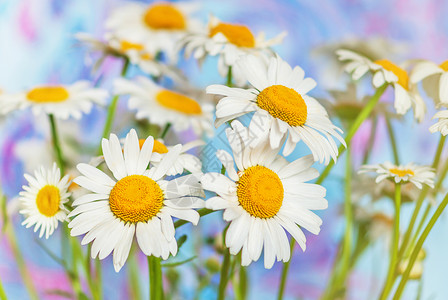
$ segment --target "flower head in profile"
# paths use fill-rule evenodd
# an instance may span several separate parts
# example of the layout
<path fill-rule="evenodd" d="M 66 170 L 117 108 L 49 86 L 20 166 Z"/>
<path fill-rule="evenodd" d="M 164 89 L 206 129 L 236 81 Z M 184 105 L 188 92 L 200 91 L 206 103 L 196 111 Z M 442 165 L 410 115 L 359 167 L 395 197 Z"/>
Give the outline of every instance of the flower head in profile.
<path fill-rule="evenodd" d="M 191 16 L 198 8 L 195 3 L 179 2 L 174 3 L 157 1 L 150 4 L 138 3 L 128 3 L 114 10 L 106 22 L 106 28 L 114 35 L 132 40 L 138 43 L 145 43 L 149 41 L 153 44 L 157 52 L 164 52 L 172 62 L 177 59 L 177 42 L 188 33 L 199 31 L 202 25 L 195 19 Z"/>
<path fill-rule="evenodd" d="M 260 33 L 256 38 L 251 30 L 245 25 L 221 22 L 218 18 L 210 15 L 210 20 L 206 31 L 190 34 L 183 39 L 182 43 L 185 48 L 185 55 L 188 57 L 192 55 L 201 63 L 208 56 L 219 56 L 218 61 L 218 70 L 221 76 L 227 77 L 230 67 L 232 68 L 231 75 L 237 85 L 241 86 L 245 84 L 247 79 L 242 73 L 240 66 L 235 63 L 243 55 L 251 55 L 271 57 L 275 54 L 269 47 L 281 43 L 286 33 L 282 33 L 275 37 L 269 40 L 265 39 L 264 33 Z"/>
<path fill-rule="evenodd" d="M 410 79 L 411 83 L 416 84 L 421 81 L 422 85 L 427 95 L 432 98 L 437 105 L 441 105 L 448 106 L 448 59 L 439 65 L 435 63 L 430 61 L 422 60 L 417 63 L 414 67 L 411 74 Z"/>
<path fill-rule="evenodd" d="M 218 150 L 217 155 L 227 172 L 227 176 L 217 173 L 207 173 L 201 177 L 202 186 L 207 190 L 214 192 L 218 195 L 206 200 L 206 207 L 215 210 L 224 210 L 223 217 L 225 221 L 230 222 L 225 238 L 225 244 L 229 249 L 231 254 L 236 255 L 241 251 L 242 265 L 247 266 L 253 261 L 257 261 L 264 249 L 264 267 L 270 269 L 276 260 L 287 262 L 291 256 L 288 238 L 286 232 L 290 234 L 299 244 L 302 249 L 306 249 L 306 239 L 302 227 L 314 234 L 319 234 L 322 220 L 310 210 L 317 210 L 326 209 L 328 204 L 325 198 L 326 192 L 325 188 L 319 185 L 306 182 L 317 177 L 319 173 L 311 166 L 314 162 L 311 155 L 300 158 L 290 163 L 278 154 L 279 148 L 272 149 L 267 139 L 255 148 L 249 147 L 249 130 L 238 121 L 233 121 L 231 125 L 233 129 L 225 129 L 234 156 L 225 151 Z"/>
<path fill-rule="evenodd" d="M 342 132 L 338 127 L 332 124 L 324 107 L 315 99 L 306 94 L 317 85 L 312 78 L 304 78 L 304 72 L 298 65 L 293 69 L 279 57 L 271 58 L 268 64 L 255 56 L 247 56 L 237 62 L 253 88 L 249 89 L 231 88 L 221 85 L 212 85 L 207 87 L 207 93 L 225 96 L 217 104 L 215 126 L 219 128 L 223 123 L 255 111 L 249 126 L 250 137 L 253 148 L 268 139 L 270 144 L 273 149 L 281 146 L 281 142 L 287 137 L 283 153 L 288 156 L 295 148 L 297 143 L 302 140 L 311 151 L 315 160 L 328 164 L 331 156 L 336 162 L 338 152 L 338 148 L 333 138 L 337 139 L 345 146 L 345 142 L 338 132 Z"/>
<path fill-rule="evenodd" d="M 26 219 L 21 223 L 28 228 L 34 225 L 34 233 L 40 229 L 39 237 L 45 236 L 48 239 L 51 234 L 57 229 L 59 222 L 64 222 L 67 218 L 68 211 L 64 206 L 70 196 L 68 189 L 70 183 L 68 174 L 61 179 L 60 171 L 54 162 L 52 169 L 46 169 L 42 167 L 34 171 L 34 176 L 27 174 L 24 175 L 29 184 L 24 186 L 19 198 L 20 204 L 20 212 Z"/>
<path fill-rule="evenodd" d="M 112 176 L 88 164 L 80 164 L 76 166 L 82 175 L 74 179 L 74 182 L 91 192 L 76 199 L 73 204 L 76 208 L 68 215 L 74 219 L 69 224 L 72 236 L 85 235 L 82 241 L 83 245 L 92 242 L 92 258 L 105 259 L 113 250 L 113 258 L 114 268 L 118 272 L 126 262 L 134 237 L 144 254 L 167 259 L 170 254 L 177 255 L 177 245 L 173 217 L 188 221 L 196 225 L 199 220 L 199 214 L 193 209 L 205 206 L 201 197 L 205 196 L 197 178 L 193 174 L 179 177 L 169 181 L 165 180 L 166 171 L 170 169 L 181 151 L 181 145 L 174 146 L 165 156 L 157 167 L 147 169 L 153 153 L 154 141 L 152 137 L 147 137 L 140 150 L 139 141 L 135 130 L 131 130 L 126 137 L 124 144 L 124 152 L 116 135 L 111 134 L 109 140 L 103 138 L 102 145 L 104 158 L 108 169 Z"/>
<path fill-rule="evenodd" d="M 439 111 L 434 115 L 432 119 L 438 119 L 438 121 L 429 128 L 430 133 L 440 132 L 445 137 L 448 133 L 448 110 L 442 110 L 440 111 Z"/>
<path fill-rule="evenodd" d="M 177 131 L 183 131 L 192 128 L 198 134 L 206 133 L 210 135 L 213 133 L 212 124 L 212 113 L 213 107 L 210 105 L 202 104 L 186 95 L 170 90 L 156 84 L 148 78 L 142 77 L 138 77 L 133 81 L 121 78 L 116 80 L 114 85 L 116 94 L 130 95 L 128 105 L 129 109 L 138 111 L 136 113 L 137 119 L 149 119 L 151 123 L 164 127 L 168 123 L 173 124 L 173 129 Z"/>
<path fill-rule="evenodd" d="M 373 61 L 366 57 L 355 52 L 343 49 L 341 49 L 336 52 L 341 61 L 347 61 L 345 68 L 346 71 L 351 74 L 353 80 L 358 80 L 366 74 L 370 72 L 373 76 L 372 79 L 372 83 L 375 88 L 378 88 L 385 84 L 389 84 L 393 86 L 394 90 L 394 107 L 397 113 L 403 115 L 413 106 L 414 112 L 414 116 L 417 121 L 421 122 L 425 116 L 426 106 L 422 98 L 419 94 L 416 86 L 410 82 L 408 73 L 401 67 L 386 59 L 382 59 Z"/>
<path fill-rule="evenodd" d="M 389 162 L 386 162 L 382 164 L 370 165 L 366 165 L 362 166 L 359 173 L 370 172 L 376 172 L 377 176 L 375 181 L 378 183 L 385 179 L 389 179 L 396 183 L 413 183 L 417 188 L 421 189 L 423 184 L 425 184 L 431 187 L 434 187 L 434 183 L 435 173 L 433 168 L 426 166 L 419 166 L 412 163 L 405 165 L 401 165 L 397 166 Z"/>
<path fill-rule="evenodd" d="M 43 113 L 52 114 L 57 118 L 65 120 L 71 117 L 76 119 L 80 119 L 83 113 L 89 113 L 94 104 L 104 105 L 108 94 L 105 90 L 97 88 L 93 88 L 89 82 L 85 81 L 79 81 L 69 85 L 50 85 L 38 86 L 29 90 L 14 94 L 0 94 L 0 113 L 5 114 L 15 110 L 20 110 L 30 108 L 35 115 Z"/>

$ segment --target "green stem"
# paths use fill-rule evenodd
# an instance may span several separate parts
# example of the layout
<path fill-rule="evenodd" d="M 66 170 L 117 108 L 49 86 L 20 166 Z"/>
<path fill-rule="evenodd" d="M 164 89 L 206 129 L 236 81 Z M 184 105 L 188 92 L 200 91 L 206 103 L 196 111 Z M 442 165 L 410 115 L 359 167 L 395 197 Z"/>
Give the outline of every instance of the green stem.
<path fill-rule="evenodd" d="M 370 133 L 368 142 L 364 155 L 362 165 L 367 164 L 372 150 L 376 135 L 376 129 L 378 121 L 378 118 L 375 116 L 372 121 Z"/>
<path fill-rule="evenodd" d="M 0 300 L 7 300 L 7 297 L 2 284 L 1 277 L 0 279 Z"/>
<path fill-rule="evenodd" d="M 102 286 L 103 288 L 102 279 L 102 268 L 101 261 L 97 258 L 95 261 L 96 280 L 97 290 L 97 294 L 99 299 L 103 299 L 103 294 L 102 296 L 103 291 Z"/>
<path fill-rule="evenodd" d="M 246 267 L 242 266 L 240 266 L 239 279 L 240 280 L 239 285 L 239 293 L 242 300 L 244 300 L 247 298 L 248 284 L 248 277 Z"/>
<path fill-rule="evenodd" d="M 431 205 L 427 205 L 422 217 L 418 225 L 415 233 L 405 253 L 404 257 L 408 257 L 411 253 L 411 251 L 415 245 L 416 242 L 418 237 L 420 234 L 424 224 L 428 216 L 431 209 Z"/>
<path fill-rule="evenodd" d="M 230 262 L 230 253 L 228 248 L 226 247 L 224 254 L 223 264 L 222 265 L 221 269 L 219 286 L 218 291 L 218 300 L 223 300 L 225 299 L 226 289 L 229 277 L 228 274 L 229 274 Z"/>
<path fill-rule="evenodd" d="M 394 281 L 394 277 L 396 269 L 398 251 L 399 233 L 400 208 L 401 204 L 401 184 L 396 184 L 395 191 L 395 213 L 394 222 L 393 239 L 391 247 L 391 255 L 389 268 L 386 282 L 380 299 L 382 300 L 386 299 L 392 287 Z"/>
<path fill-rule="evenodd" d="M 233 86 L 232 81 L 232 68 L 233 67 L 229 66 L 227 75 L 227 79 L 226 84 L 228 87 L 232 87 Z"/>
<path fill-rule="evenodd" d="M 52 144 L 56 155 L 58 166 L 61 172 L 61 175 L 64 176 L 65 172 L 65 161 L 62 154 L 59 137 L 57 131 L 57 129 L 55 119 L 53 114 L 49 114 L 49 118 L 51 130 L 52 140 Z"/>
<path fill-rule="evenodd" d="M 116 110 L 116 108 L 118 104 L 119 95 L 115 95 L 112 99 L 112 100 L 108 108 L 108 111 L 105 124 L 103 131 L 102 138 L 107 138 L 111 130 Z M 125 58 L 121 73 L 122 78 L 123 77 L 125 76 L 128 69 L 129 65 L 130 64 L 129 59 Z M 101 153 L 101 141 L 99 146 L 98 153 Z"/>
<path fill-rule="evenodd" d="M 172 125 L 171 123 L 167 123 L 165 126 L 161 135 L 161 139 L 164 139 L 169 130 Z"/>
<path fill-rule="evenodd" d="M 143 299 L 141 293 L 140 280 L 140 276 L 138 270 L 138 266 L 137 262 L 136 251 L 131 251 L 129 262 L 129 284 L 131 288 L 132 298 L 133 299 L 139 300 Z"/>
<path fill-rule="evenodd" d="M 425 228 L 423 232 L 419 238 L 416 245 L 413 250 L 409 260 L 408 264 L 399 284 L 399 285 L 393 299 L 396 300 L 400 299 L 402 293 L 407 282 L 409 278 L 410 273 L 414 264 L 423 245 L 427 237 L 438 219 L 444 210 L 448 203 L 448 194 L 447 194 L 434 213 Z"/>
<path fill-rule="evenodd" d="M 359 114 L 349 129 L 346 137 L 345 138 L 346 143 L 348 148 L 351 141 L 353 137 L 356 133 L 359 128 L 362 124 L 370 115 L 376 105 L 386 89 L 389 84 L 385 84 L 378 88 L 375 93 L 370 99 L 366 105 Z M 331 161 L 319 177 L 316 182 L 316 184 L 321 184 L 329 174 L 334 165 L 334 161 Z M 339 156 L 344 152 L 346 148 L 341 144 L 338 150 Z"/>
<path fill-rule="evenodd" d="M 286 287 L 287 278 L 290 266 L 290 263 L 292 259 L 295 242 L 294 238 L 291 238 L 290 245 L 290 251 L 291 255 L 290 260 L 283 264 L 283 269 L 282 269 L 280 285 L 279 287 L 277 299 L 279 300 L 283 299 L 285 287 Z"/>
<path fill-rule="evenodd" d="M 150 299 L 153 300 L 159 300 L 163 299 L 162 273 L 161 267 L 160 258 L 152 256 L 148 256 L 148 264 L 150 284 Z"/>
<path fill-rule="evenodd" d="M 385 114 L 385 119 L 388 132 L 390 140 L 393 153 L 394 161 L 395 164 L 398 165 L 400 164 L 398 150 L 395 136 L 391 122 L 390 118 L 386 115 Z"/>

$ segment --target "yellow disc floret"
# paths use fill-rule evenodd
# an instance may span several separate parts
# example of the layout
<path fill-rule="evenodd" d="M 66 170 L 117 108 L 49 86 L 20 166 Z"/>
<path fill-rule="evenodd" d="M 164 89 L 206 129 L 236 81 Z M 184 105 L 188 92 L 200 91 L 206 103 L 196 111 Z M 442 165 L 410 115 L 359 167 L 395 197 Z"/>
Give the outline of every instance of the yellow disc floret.
<path fill-rule="evenodd" d="M 144 15 L 143 19 L 145 24 L 149 27 L 153 29 L 160 30 L 182 30 L 186 28 L 186 23 L 185 18 L 182 13 L 173 5 L 169 3 L 162 3 L 164 2 L 150 6 Z"/>
<path fill-rule="evenodd" d="M 373 62 L 383 67 L 385 69 L 395 74 L 398 78 L 398 84 L 400 84 L 404 89 L 408 90 L 409 88 L 409 78 L 407 73 L 405 70 L 386 59 L 381 59 L 383 60 L 378 60 Z"/>
<path fill-rule="evenodd" d="M 276 215 L 281 208 L 284 196 L 284 190 L 282 182 L 276 173 L 269 169 L 263 166 L 252 166 L 245 170 L 237 183 L 237 192 L 238 200 L 242 207 L 252 216 L 260 218 L 270 218 Z"/>
<path fill-rule="evenodd" d="M 59 190 L 56 186 L 52 185 L 47 185 L 42 188 L 39 191 L 36 198 L 36 204 L 38 209 L 41 214 L 48 217 L 52 217 L 57 214 L 60 209 L 59 204 L 60 206 L 60 195 Z"/>
<path fill-rule="evenodd" d="M 162 90 L 156 94 L 156 101 L 161 105 L 169 109 L 177 111 L 186 114 L 193 115 L 197 115 L 202 113 L 201 106 L 194 100 L 188 97 L 178 93 L 172 91 L 166 90 Z"/>
<path fill-rule="evenodd" d="M 444 61 L 441 65 L 440 63 L 440 68 L 444 70 L 446 72 L 448 72 L 448 60 Z"/>
<path fill-rule="evenodd" d="M 144 47 L 142 44 L 134 43 L 123 40 L 123 41 L 120 42 L 120 45 L 121 51 L 126 52 L 132 50 L 141 51 L 145 48 Z"/>
<path fill-rule="evenodd" d="M 404 169 L 392 168 L 388 170 L 392 173 L 400 177 L 403 177 L 407 175 L 413 176 L 415 175 L 414 171 L 413 171 L 409 169 Z"/>
<path fill-rule="evenodd" d="M 59 86 L 47 86 L 43 87 L 38 87 L 33 89 L 27 93 L 27 100 L 38 103 L 57 102 L 63 102 L 69 98 L 69 94 L 67 90 L 63 87 Z"/>
<path fill-rule="evenodd" d="M 142 222 L 146 222 L 156 215 L 161 209 L 163 204 L 164 196 L 163 192 L 158 184 L 153 180 L 148 177 L 141 175 L 130 175 L 119 180 L 112 189 L 109 199 L 110 204 L 110 208 L 114 215 L 123 221 L 133 223 Z"/>
<path fill-rule="evenodd" d="M 162 143 L 156 140 L 154 140 L 153 152 L 159 153 L 160 154 L 164 154 L 168 152 L 168 148 Z M 139 142 L 140 149 L 142 148 L 145 141 L 145 139 L 140 139 Z"/>
<path fill-rule="evenodd" d="M 244 25 L 240 25 L 225 23 L 221 23 L 216 26 L 210 29 L 210 33 L 208 34 L 212 37 L 219 33 L 223 34 L 227 38 L 228 42 L 240 47 L 253 48 L 255 45 L 255 39 L 252 33 L 248 27 Z"/>
<path fill-rule="evenodd" d="M 268 87 L 261 91 L 257 98 L 257 105 L 262 109 L 270 113 L 270 115 L 283 121 L 292 126 L 302 126 L 307 121 L 307 107 L 305 102 L 301 95 L 293 89 L 280 85 L 274 85 L 269 87 Z"/>

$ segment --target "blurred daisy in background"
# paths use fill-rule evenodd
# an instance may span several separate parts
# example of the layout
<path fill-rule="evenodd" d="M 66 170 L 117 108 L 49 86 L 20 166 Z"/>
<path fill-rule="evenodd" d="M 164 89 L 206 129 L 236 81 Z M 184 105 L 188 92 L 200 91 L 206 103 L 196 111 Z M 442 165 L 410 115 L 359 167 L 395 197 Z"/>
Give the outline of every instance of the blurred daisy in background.
<path fill-rule="evenodd" d="M 423 121 L 426 111 L 426 106 L 421 96 L 420 96 L 416 85 L 410 83 L 408 73 L 401 67 L 386 59 L 382 59 L 373 61 L 366 57 L 355 52 L 343 49 L 341 49 L 336 52 L 341 61 L 347 61 L 345 68 L 346 72 L 350 73 L 353 80 L 358 80 L 366 74 L 370 72 L 373 76 L 372 79 L 372 83 L 375 88 L 378 88 L 387 83 L 392 85 L 394 89 L 394 107 L 397 113 L 403 115 L 413 106 L 415 119 L 419 122 Z"/>
<path fill-rule="evenodd" d="M 133 81 L 121 78 L 114 81 L 114 85 L 115 89 L 115 93 L 122 95 L 130 95 L 128 106 L 129 110 L 136 110 L 136 119 L 148 119 L 153 124 L 159 125 L 163 128 L 168 123 L 172 124 L 175 131 L 185 131 L 191 127 L 197 135 L 204 133 L 209 135 L 213 134 L 212 122 L 213 114 L 213 106 L 209 104 L 201 104 L 197 101 L 185 95 L 165 88 L 156 84 L 150 79 L 143 77 L 137 77 Z"/>
<path fill-rule="evenodd" d="M 434 115 L 432 119 L 438 119 L 438 121 L 429 128 L 430 133 L 440 132 L 445 137 L 448 133 L 448 110 L 442 110 L 440 111 L 439 111 Z"/>
<path fill-rule="evenodd" d="M 43 113 L 52 114 L 57 118 L 65 120 L 71 117 L 76 119 L 80 119 L 83 113 L 86 114 L 90 112 L 94 104 L 104 105 L 108 96 L 108 91 L 101 89 L 92 87 L 90 82 L 86 81 L 78 81 L 70 85 L 51 85 L 39 86 L 29 90 L 14 94 L 0 94 L 0 114 L 6 114 L 15 110 L 21 110 L 31 108 L 32 112 L 36 115 Z"/>
<path fill-rule="evenodd" d="M 178 54 L 176 46 L 180 39 L 189 33 L 199 31 L 203 25 L 197 20 L 190 16 L 200 8 L 195 3 L 181 2 L 172 3 L 159 1 L 149 4 L 139 3 L 135 2 L 126 4 L 115 9 L 106 22 L 106 28 L 114 35 L 141 43 L 145 43 L 150 41 L 157 51 L 165 54 L 171 62 L 176 62 Z"/>
<path fill-rule="evenodd" d="M 420 60 L 414 67 L 410 77 L 411 83 L 416 84 L 422 81 L 422 85 L 426 93 L 429 97 L 433 99 L 436 105 L 441 105 L 448 106 L 448 60 L 438 65 L 432 61 Z"/>
<path fill-rule="evenodd" d="M 218 71 L 221 76 L 227 77 L 231 67 L 231 75 L 237 85 L 241 86 L 245 84 L 247 79 L 242 72 L 239 65 L 235 64 L 238 59 L 244 55 L 254 55 L 266 58 L 273 56 L 274 54 L 270 47 L 281 43 L 286 33 L 284 32 L 269 40 L 266 40 L 263 31 L 256 38 L 249 28 L 244 25 L 221 22 L 218 18 L 211 16 L 208 25 L 208 30 L 203 32 L 190 34 L 183 39 L 182 44 L 185 48 L 185 56 L 189 58 L 192 54 L 201 64 L 207 56 L 214 56 L 219 55 L 218 62 Z"/>
<path fill-rule="evenodd" d="M 212 85 L 207 88 L 207 93 L 211 94 L 224 95 L 217 105 L 215 126 L 219 127 L 225 122 L 255 111 L 249 126 L 253 148 L 268 138 L 272 148 L 280 147 L 282 139 L 288 136 L 283 151 L 284 156 L 290 155 L 300 140 L 304 142 L 312 152 L 315 161 L 328 164 L 331 156 L 335 162 L 338 154 L 338 148 L 332 137 L 336 137 L 345 146 L 345 141 L 338 132 L 343 132 L 338 127 L 332 124 L 324 107 L 315 99 L 306 94 L 317 85 L 312 78 L 304 78 L 305 74 L 303 70 L 297 66 L 293 69 L 279 57 L 271 58 L 268 64 L 255 56 L 247 56 L 237 62 L 240 66 L 245 76 L 254 88 L 248 89 L 231 88 L 221 85 Z"/>
<path fill-rule="evenodd" d="M 204 193 L 195 175 L 187 175 L 168 181 L 164 179 L 167 171 L 171 168 L 181 150 L 181 145 L 174 146 L 164 157 L 157 167 L 148 168 L 153 152 L 154 140 L 151 136 L 147 138 L 140 149 L 139 140 L 136 132 L 132 129 L 126 137 L 123 149 L 116 135 L 111 134 L 109 140 L 103 138 L 102 145 L 103 153 L 107 168 L 112 172 L 113 177 L 88 164 L 79 164 L 77 168 L 83 175 L 74 179 L 74 182 L 92 192 L 76 199 L 73 204 L 76 208 L 68 215 L 74 219 L 69 224 L 72 236 L 85 235 L 82 241 L 83 245 L 92 242 L 91 258 L 105 259 L 113 250 L 113 258 L 114 268 L 118 272 L 126 262 L 135 235 L 141 250 L 147 255 L 167 259 L 171 253 L 174 257 L 177 253 L 177 242 L 175 238 L 175 230 L 172 217 L 188 221 L 196 225 L 199 220 L 199 214 L 193 209 L 204 207 L 204 201 L 199 197 L 204 197 Z"/>
<path fill-rule="evenodd" d="M 319 234 L 322 220 L 310 210 L 319 210 L 327 208 L 326 189 L 322 186 L 305 182 L 315 178 L 319 175 L 318 171 L 311 167 L 314 161 L 311 155 L 300 158 L 290 163 L 278 154 L 279 148 L 272 149 L 267 139 L 255 148 L 249 147 L 249 130 L 238 121 L 233 121 L 230 126 L 234 129 L 226 128 L 226 134 L 233 153 L 233 157 L 226 151 L 218 150 L 217 155 L 225 168 L 228 176 L 217 173 L 207 173 L 201 177 L 201 182 L 204 189 L 214 192 L 218 195 L 210 198 L 206 201 L 206 207 L 213 210 L 224 210 L 223 219 L 230 223 L 225 238 L 225 243 L 231 254 L 236 255 L 242 250 L 241 262 L 243 266 L 247 266 L 253 261 L 257 261 L 264 249 L 264 267 L 270 269 L 276 260 L 285 262 L 289 261 L 291 255 L 287 236 L 285 230 L 295 239 L 304 251 L 306 247 L 306 239 L 302 227 L 314 234 Z"/>
<path fill-rule="evenodd" d="M 24 175 L 29 184 L 24 186 L 19 198 L 20 204 L 20 212 L 26 219 L 21 223 L 28 228 L 34 225 L 34 233 L 40 229 L 39 237 L 45 236 L 47 240 L 57 227 L 59 222 L 64 222 L 67 218 L 68 211 L 64 204 L 68 202 L 70 195 L 68 191 L 69 184 L 69 177 L 67 174 L 61 179 L 60 171 L 54 162 L 52 169 L 46 169 L 42 167 L 34 171 L 34 177 L 28 174 Z"/>
<path fill-rule="evenodd" d="M 359 173 L 371 172 L 375 172 L 378 174 L 376 178 L 376 183 L 380 182 L 385 179 L 389 179 L 397 183 L 406 183 L 410 182 L 414 184 L 417 188 L 421 189 L 423 183 L 433 188 L 434 184 L 435 173 L 433 168 L 426 166 L 419 166 L 413 163 L 410 163 L 406 165 L 401 165 L 397 166 L 389 162 L 382 163 L 384 164 L 366 165 L 362 166 Z"/>

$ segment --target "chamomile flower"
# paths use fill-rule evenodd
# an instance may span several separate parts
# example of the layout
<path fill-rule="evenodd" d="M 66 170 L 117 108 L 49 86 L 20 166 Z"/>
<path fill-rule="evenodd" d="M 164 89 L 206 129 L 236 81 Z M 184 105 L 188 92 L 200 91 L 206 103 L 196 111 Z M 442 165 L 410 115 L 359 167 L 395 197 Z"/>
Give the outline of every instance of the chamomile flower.
<path fill-rule="evenodd" d="M 369 72 L 373 74 L 372 83 L 375 88 L 378 88 L 386 83 L 392 85 L 394 89 L 394 107 L 397 113 L 403 115 L 413 106 L 414 112 L 414 116 L 417 121 L 421 122 L 425 116 L 426 106 L 422 98 L 419 94 L 416 85 L 410 83 L 408 74 L 404 69 L 397 65 L 386 59 L 377 60 L 373 61 L 366 57 L 355 52 L 343 49 L 341 49 L 336 52 L 341 61 L 348 61 L 345 67 L 346 71 L 351 74 L 353 80 L 357 80 L 359 79 Z"/>
<path fill-rule="evenodd" d="M 89 82 L 85 81 L 79 81 L 69 85 L 51 85 L 39 86 L 29 90 L 14 94 L 4 94 L 0 95 L 0 113 L 5 114 L 15 110 L 20 110 L 30 108 L 35 115 L 43 113 L 52 114 L 57 118 L 65 120 L 71 117 L 76 119 L 80 119 L 83 113 L 89 113 L 94 104 L 104 105 L 108 95 L 107 91 L 97 88 L 93 88 Z"/>
<path fill-rule="evenodd" d="M 229 71 L 229 67 L 232 67 L 232 76 L 237 85 L 241 86 L 246 83 L 246 79 L 242 73 L 239 65 L 235 64 L 241 56 L 246 55 L 273 56 L 274 52 L 269 47 L 281 43 L 286 33 L 284 32 L 269 40 L 266 40 L 264 33 L 260 33 L 256 38 L 248 27 L 244 25 L 221 22 L 217 17 L 210 16 L 208 28 L 205 32 L 192 33 L 185 37 L 182 42 L 185 48 L 185 56 L 188 57 L 192 55 L 201 63 L 205 59 L 207 55 L 212 56 L 219 55 L 218 62 L 218 70 L 221 76 L 226 77 Z"/>
<path fill-rule="evenodd" d="M 413 183 L 417 188 L 421 189 L 423 184 L 425 184 L 433 188 L 434 184 L 435 173 L 433 168 L 426 166 L 419 166 L 412 163 L 405 165 L 401 165 L 397 166 L 389 162 L 386 162 L 382 164 L 370 165 L 366 165 L 362 166 L 359 173 L 370 172 L 375 172 L 378 174 L 375 181 L 378 183 L 385 179 L 389 179 L 397 183 Z"/>
<path fill-rule="evenodd" d="M 73 204 L 76 208 L 68 215 L 74 219 L 69 224 L 72 236 L 85 235 L 81 243 L 84 245 L 92 242 L 92 258 L 105 259 L 113 250 L 113 258 L 114 268 L 118 272 L 126 262 L 132 242 L 135 235 L 140 248 L 145 254 L 167 259 L 170 254 L 177 255 L 177 245 L 172 217 L 188 221 L 196 225 L 199 220 L 199 214 L 193 209 L 205 206 L 201 197 L 205 195 L 195 175 L 187 175 L 168 181 L 164 179 L 167 171 L 171 168 L 181 149 L 180 145 L 175 146 L 164 157 L 157 167 L 147 168 L 153 152 L 154 141 L 153 137 L 147 137 L 140 150 L 137 134 L 132 129 L 126 138 L 123 151 L 116 135 L 111 134 L 109 140 L 103 139 L 102 146 L 105 162 L 113 177 L 88 164 L 80 164 L 76 166 L 82 175 L 74 179 L 74 182 L 92 192 L 74 200 Z"/>
<path fill-rule="evenodd" d="M 147 118 L 152 123 L 163 127 L 168 123 L 172 124 L 174 130 L 179 131 L 187 130 L 191 127 L 198 134 L 205 132 L 210 135 L 213 133 L 212 124 L 212 113 L 213 107 L 207 104 L 201 105 L 195 100 L 185 95 L 164 88 L 156 84 L 148 78 L 142 77 L 138 77 L 133 81 L 121 78 L 116 80 L 114 85 L 116 94 L 126 94 L 130 96 L 128 104 L 129 109 L 138 111 L 136 113 L 137 120 Z"/>
<path fill-rule="evenodd" d="M 46 169 L 42 167 L 34 171 L 34 176 L 27 174 L 24 175 L 29 184 L 24 186 L 19 198 L 20 204 L 20 212 L 26 219 L 21 223 L 28 228 L 34 225 L 34 233 L 40 229 L 39 237 L 45 236 L 46 239 L 57 229 L 59 222 L 65 222 L 68 212 L 64 205 L 68 200 L 70 194 L 67 190 L 70 184 L 68 174 L 61 179 L 60 171 L 54 162 L 52 169 Z"/>
<path fill-rule="evenodd" d="M 415 84 L 422 81 L 422 85 L 427 95 L 433 99 L 437 105 L 448 105 L 448 60 L 438 65 L 430 61 L 421 61 L 416 64 L 412 71 L 410 78 L 411 83 Z"/>
<path fill-rule="evenodd" d="M 429 128 L 430 133 L 440 132 L 445 137 L 448 133 L 448 110 L 442 110 L 440 111 L 439 111 L 434 115 L 432 119 L 434 119 L 438 118 L 438 119 L 437 123 L 436 123 Z"/>
<path fill-rule="evenodd" d="M 225 243 L 231 254 L 235 255 L 242 251 L 242 265 L 247 266 L 253 261 L 257 261 L 264 248 L 264 266 L 268 269 L 272 267 L 275 261 L 288 261 L 291 255 L 286 231 L 295 239 L 304 251 L 306 247 L 306 239 L 302 229 L 306 229 L 315 235 L 319 233 L 322 220 L 310 210 L 317 210 L 326 209 L 328 204 L 325 198 L 326 192 L 325 188 L 319 185 L 305 182 L 317 177 L 319 173 L 311 166 L 314 162 L 311 155 L 300 158 L 290 163 L 277 154 L 280 148 L 272 149 L 268 139 L 255 148 L 249 147 L 249 130 L 238 121 L 233 121 L 231 125 L 233 129 L 225 129 L 233 153 L 233 157 L 226 151 L 218 150 L 217 156 L 227 170 L 228 177 L 219 173 L 207 173 L 202 176 L 201 182 L 204 189 L 214 192 L 218 195 L 206 200 L 206 207 L 213 210 L 224 210 L 223 219 L 230 223 L 225 238 Z"/>
<path fill-rule="evenodd" d="M 156 50 L 164 53 L 169 57 L 171 61 L 175 61 L 177 57 L 176 43 L 188 33 L 197 31 L 201 28 L 202 24 L 190 16 L 199 8 L 195 3 L 183 3 L 181 2 L 173 3 L 158 1 L 149 5 L 141 3 L 129 3 L 116 9 L 106 21 L 106 28 L 111 31 L 114 35 L 130 39 L 140 43 L 144 43 L 150 41 L 155 46 Z"/>
<path fill-rule="evenodd" d="M 247 56 L 237 62 L 240 66 L 245 76 L 254 88 L 250 89 L 231 88 L 221 85 L 212 85 L 207 88 L 207 93 L 212 94 L 224 95 L 217 105 L 215 126 L 218 127 L 230 120 L 255 111 L 249 126 L 253 146 L 255 147 L 268 137 L 272 148 L 280 147 L 284 137 L 288 136 L 284 147 L 283 154 L 288 156 L 295 148 L 297 143 L 301 140 L 309 147 L 315 160 L 328 164 L 331 156 L 336 162 L 338 152 L 338 148 L 332 137 L 336 138 L 345 146 L 345 141 L 337 131 L 343 132 L 331 122 L 325 109 L 318 101 L 305 94 L 316 86 L 316 82 L 310 78 L 304 78 L 304 72 L 298 65 L 293 69 L 279 57 L 271 58 L 267 66 L 262 59 L 252 56 Z"/>

